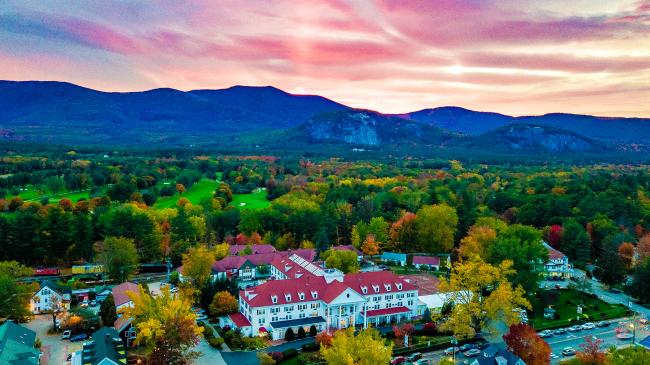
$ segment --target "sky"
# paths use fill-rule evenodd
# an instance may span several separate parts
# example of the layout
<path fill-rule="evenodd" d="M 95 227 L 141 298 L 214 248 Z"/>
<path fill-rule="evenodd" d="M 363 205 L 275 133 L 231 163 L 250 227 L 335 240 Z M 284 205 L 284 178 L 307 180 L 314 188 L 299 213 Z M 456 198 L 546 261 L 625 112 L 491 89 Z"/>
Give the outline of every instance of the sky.
<path fill-rule="evenodd" d="M 3 0 L 0 4 L 0 79 L 66 81 L 104 91 L 137 91 L 163 87 L 180 89 L 223 88 L 235 85 L 271 85 L 292 93 L 321 95 L 353 107 L 367 108 L 387 113 L 402 113 L 426 108 L 453 105 L 475 110 L 524 115 L 564 112 L 614 116 L 650 116 L 650 0 L 439 0 L 421 1 L 399 0 L 283 0 L 109 1 Z"/>

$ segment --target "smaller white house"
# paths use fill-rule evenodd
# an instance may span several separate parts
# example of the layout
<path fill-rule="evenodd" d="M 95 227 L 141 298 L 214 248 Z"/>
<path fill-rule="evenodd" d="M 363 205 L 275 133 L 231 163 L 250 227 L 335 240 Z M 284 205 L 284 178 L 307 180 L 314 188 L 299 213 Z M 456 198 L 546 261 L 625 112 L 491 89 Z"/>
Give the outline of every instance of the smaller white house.
<path fill-rule="evenodd" d="M 434 270 L 439 271 L 442 265 L 443 266 L 448 268 L 451 267 L 451 263 L 449 255 L 439 256 L 419 256 L 415 255 L 417 256 L 413 256 L 412 263 L 415 268 L 419 269 Z"/>
<path fill-rule="evenodd" d="M 69 290 L 66 290 L 55 285 L 48 281 L 41 282 L 41 287 L 32 297 L 30 301 L 30 308 L 32 313 L 36 314 L 48 312 L 54 309 L 58 311 L 61 310 L 68 310 L 70 307 L 71 296 Z"/>
<path fill-rule="evenodd" d="M 239 329 L 243 336 L 252 336 L 252 326 L 250 322 L 243 314 L 239 313 L 234 313 L 225 316 L 219 317 L 219 324 L 221 328 L 228 326 L 232 329 Z"/>
<path fill-rule="evenodd" d="M 568 257 L 561 252 L 553 248 L 545 242 L 542 242 L 548 251 L 549 260 L 544 264 L 544 268 L 545 274 L 549 277 L 558 277 L 566 279 L 570 279 L 573 275 L 574 270 L 572 265 L 569 261 Z"/>
<path fill-rule="evenodd" d="M 112 292 L 115 304 L 116 310 L 118 310 L 124 307 L 131 307 L 134 305 L 127 293 L 133 293 L 139 296 L 139 288 L 137 284 L 129 282 L 124 282 L 112 288 Z"/>

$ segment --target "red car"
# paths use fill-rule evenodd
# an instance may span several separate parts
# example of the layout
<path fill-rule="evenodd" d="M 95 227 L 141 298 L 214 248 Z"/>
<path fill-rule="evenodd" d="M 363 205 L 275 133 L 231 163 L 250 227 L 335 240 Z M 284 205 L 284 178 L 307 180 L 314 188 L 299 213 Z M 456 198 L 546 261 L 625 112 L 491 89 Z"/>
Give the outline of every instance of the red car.
<path fill-rule="evenodd" d="M 406 362 L 406 358 L 403 356 L 396 356 L 398 357 L 394 357 L 391 361 L 391 365 L 396 365 L 401 364 Z"/>

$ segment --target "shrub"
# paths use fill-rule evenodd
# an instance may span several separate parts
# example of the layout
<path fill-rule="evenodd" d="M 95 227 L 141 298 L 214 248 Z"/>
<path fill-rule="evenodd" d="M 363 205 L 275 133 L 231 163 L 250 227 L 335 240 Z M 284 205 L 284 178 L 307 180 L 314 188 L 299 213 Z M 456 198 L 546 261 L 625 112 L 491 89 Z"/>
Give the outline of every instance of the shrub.
<path fill-rule="evenodd" d="M 298 330 L 297 337 L 298 339 L 302 339 L 306 337 L 306 332 L 303 327 L 300 327 Z"/>
<path fill-rule="evenodd" d="M 319 346 L 319 345 L 314 342 L 315 343 L 308 343 L 301 346 L 301 350 L 304 352 L 309 352 L 318 351 L 320 347 Z"/>
<path fill-rule="evenodd" d="M 436 324 L 432 322 L 428 322 L 427 324 L 426 322 L 422 329 L 422 333 L 426 336 L 432 336 L 436 334 Z"/>
<path fill-rule="evenodd" d="M 317 335 L 315 339 L 315 344 L 320 347 L 322 345 L 328 348 L 331 344 L 333 336 L 329 333 L 325 331 L 318 334 Z"/>
<path fill-rule="evenodd" d="M 298 354 L 298 351 L 295 349 L 288 349 L 284 351 L 283 350 L 282 355 L 284 359 L 288 359 L 294 357 Z"/>
<path fill-rule="evenodd" d="M 295 340 L 295 335 L 294 331 L 290 328 L 285 332 L 285 340 L 287 341 L 291 341 Z"/>
<path fill-rule="evenodd" d="M 222 338 L 213 337 L 209 339 L 208 338 L 208 343 L 213 347 L 220 349 L 224 343 L 224 339 Z"/>
<path fill-rule="evenodd" d="M 272 352 L 269 354 L 276 362 L 277 363 L 283 360 L 284 357 L 283 356 L 282 352 Z"/>
<path fill-rule="evenodd" d="M 318 332 L 316 327 L 315 325 L 311 325 L 309 332 L 309 336 L 312 337 L 316 336 Z"/>

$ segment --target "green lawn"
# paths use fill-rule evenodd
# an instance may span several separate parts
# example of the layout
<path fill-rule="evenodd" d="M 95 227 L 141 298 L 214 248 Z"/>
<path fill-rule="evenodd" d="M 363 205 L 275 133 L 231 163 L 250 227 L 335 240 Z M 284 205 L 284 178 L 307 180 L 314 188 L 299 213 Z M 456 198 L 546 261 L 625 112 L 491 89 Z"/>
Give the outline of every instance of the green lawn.
<path fill-rule="evenodd" d="M 177 193 L 172 196 L 159 198 L 154 205 L 154 209 L 162 209 L 175 207 L 178 200 L 182 197 L 186 198 L 193 204 L 197 204 L 204 198 L 208 198 L 212 197 L 220 182 L 218 181 L 204 178 L 196 183 L 188 190 L 181 195 Z"/>
<path fill-rule="evenodd" d="M 266 199 L 267 195 L 267 192 L 265 188 L 259 188 L 248 194 L 233 194 L 233 201 L 228 205 L 236 207 L 240 209 L 262 209 L 270 206 L 270 202 Z"/>
<path fill-rule="evenodd" d="M 50 194 L 46 192 L 40 191 L 30 186 L 25 190 L 21 192 L 18 196 L 22 198 L 24 202 L 25 201 L 38 201 L 46 196 L 48 198 L 50 203 L 56 203 L 62 199 L 67 198 L 74 202 L 76 202 L 81 199 L 89 199 L 90 195 L 90 190 L 81 191 L 73 192 L 68 192 L 56 194 Z M 10 199 L 13 197 L 9 197 Z"/>
<path fill-rule="evenodd" d="M 624 306 L 617 304 L 609 304 L 591 295 L 581 292 L 573 290 L 545 290 L 537 293 L 536 297 L 531 302 L 533 307 L 533 311 L 530 316 L 530 324 L 538 330 L 569 326 L 577 323 L 577 308 L 579 304 L 583 309 L 580 322 L 597 321 L 625 316 L 630 313 Z M 550 305 L 555 309 L 559 318 L 555 319 L 546 319 L 543 317 L 544 309 Z"/>

